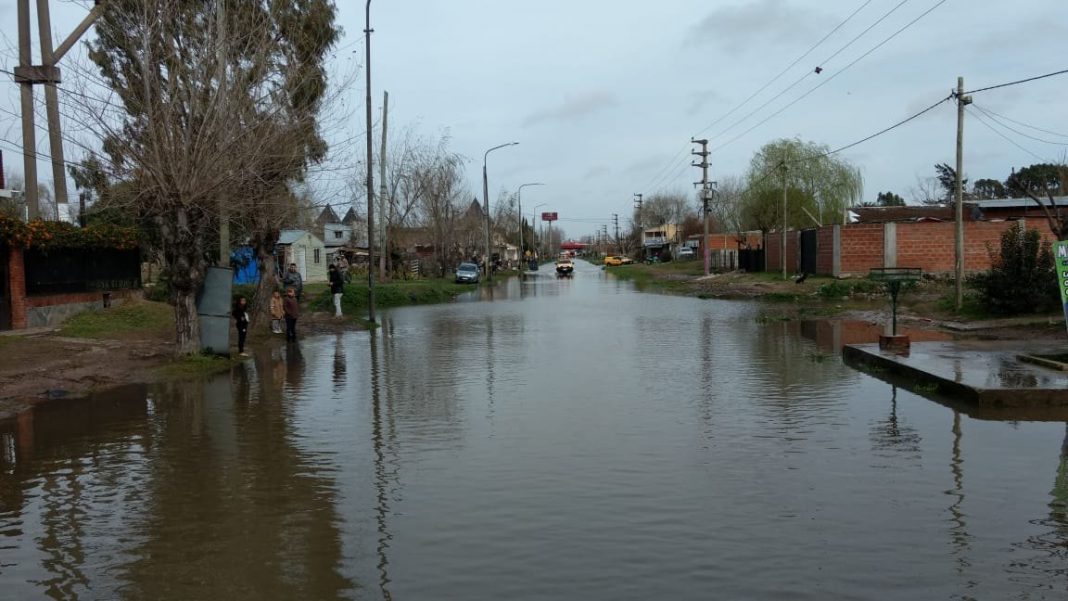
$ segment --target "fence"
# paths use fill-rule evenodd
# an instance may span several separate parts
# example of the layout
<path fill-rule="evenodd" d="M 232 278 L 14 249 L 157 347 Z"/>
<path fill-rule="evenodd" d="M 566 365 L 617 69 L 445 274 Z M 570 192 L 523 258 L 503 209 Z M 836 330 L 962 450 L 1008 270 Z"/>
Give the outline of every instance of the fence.
<path fill-rule="evenodd" d="M 25 291 L 27 295 L 42 295 L 104 291 L 141 288 L 140 250 L 95 250 L 61 249 L 46 250 L 30 249 L 23 252 L 25 275 Z"/>

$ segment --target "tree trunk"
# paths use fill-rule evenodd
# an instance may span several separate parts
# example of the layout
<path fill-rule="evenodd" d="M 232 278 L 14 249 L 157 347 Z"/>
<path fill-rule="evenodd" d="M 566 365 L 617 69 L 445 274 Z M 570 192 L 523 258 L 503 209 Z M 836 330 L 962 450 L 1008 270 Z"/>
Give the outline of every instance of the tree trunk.
<path fill-rule="evenodd" d="M 200 333 L 196 302 L 196 293 L 191 291 L 176 291 L 174 295 L 174 306 L 176 341 L 176 356 L 189 356 L 199 354 L 200 350 Z"/>
<path fill-rule="evenodd" d="M 274 291 L 279 289 L 279 280 L 277 270 L 277 265 L 273 252 L 278 236 L 276 232 L 263 238 L 253 240 L 256 250 L 260 273 L 259 281 L 254 296 L 250 301 L 252 308 L 249 327 L 254 329 L 261 323 L 268 323 L 271 318 L 269 314 L 270 301 Z"/>

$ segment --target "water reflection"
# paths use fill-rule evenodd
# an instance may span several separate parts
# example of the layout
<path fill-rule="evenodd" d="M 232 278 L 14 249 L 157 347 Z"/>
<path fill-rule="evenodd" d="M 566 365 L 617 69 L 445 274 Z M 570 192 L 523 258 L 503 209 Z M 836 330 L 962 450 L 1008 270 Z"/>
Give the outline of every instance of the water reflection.
<path fill-rule="evenodd" d="M 38 408 L 0 426 L 0 577 L 5 597 L 406 599 L 917 598 L 1052 598 L 1068 590 L 1065 550 L 1068 546 L 1068 433 L 1063 423 L 983 421 L 848 369 L 828 348 L 850 338 L 847 328 L 789 322 L 758 324 L 754 305 L 635 294 L 629 285 L 581 264 L 575 279 L 528 278 L 501 285 L 490 303 L 464 302 L 386 312 L 376 332 L 310 337 L 295 345 L 262 346 L 229 376 L 150 389 L 135 389 Z"/>

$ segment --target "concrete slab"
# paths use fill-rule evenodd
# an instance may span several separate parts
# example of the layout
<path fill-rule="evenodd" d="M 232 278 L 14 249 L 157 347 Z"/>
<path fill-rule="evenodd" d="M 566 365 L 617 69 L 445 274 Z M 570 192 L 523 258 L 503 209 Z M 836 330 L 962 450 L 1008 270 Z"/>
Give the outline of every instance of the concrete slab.
<path fill-rule="evenodd" d="M 884 372 L 896 376 L 895 382 L 920 393 L 933 393 L 973 407 L 993 410 L 1002 409 L 1025 409 L 1068 408 L 1068 373 L 1022 362 L 1016 356 L 1023 354 L 1054 354 L 1067 352 L 1068 342 L 996 341 L 967 340 L 939 342 L 915 342 L 906 355 L 880 350 L 877 344 L 848 345 L 843 348 L 843 359 L 852 366 L 861 368 L 879 378 Z M 1015 415 L 1020 412 L 1011 412 L 1003 415 Z M 1021 413 L 1018 419 L 1027 419 Z"/>

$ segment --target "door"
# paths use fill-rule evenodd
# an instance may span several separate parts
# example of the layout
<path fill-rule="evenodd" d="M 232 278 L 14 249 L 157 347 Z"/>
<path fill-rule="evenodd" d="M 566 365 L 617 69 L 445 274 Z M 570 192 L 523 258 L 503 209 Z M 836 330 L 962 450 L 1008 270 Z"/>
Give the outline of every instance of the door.
<path fill-rule="evenodd" d="M 818 244 L 818 230 L 814 229 L 807 229 L 801 231 L 800 244 L 800 273 L 815 274 L 817 270 Z"/>
<path fill-rule="evenodd" d="M 298 271 L 301 275 L 302 281 L 307 281 L 308 276 L 307 261 L 307 246 L 299 245 L 295 247 L 294 254 L 295 258 L 294 262 L 296 263 Z"/>

